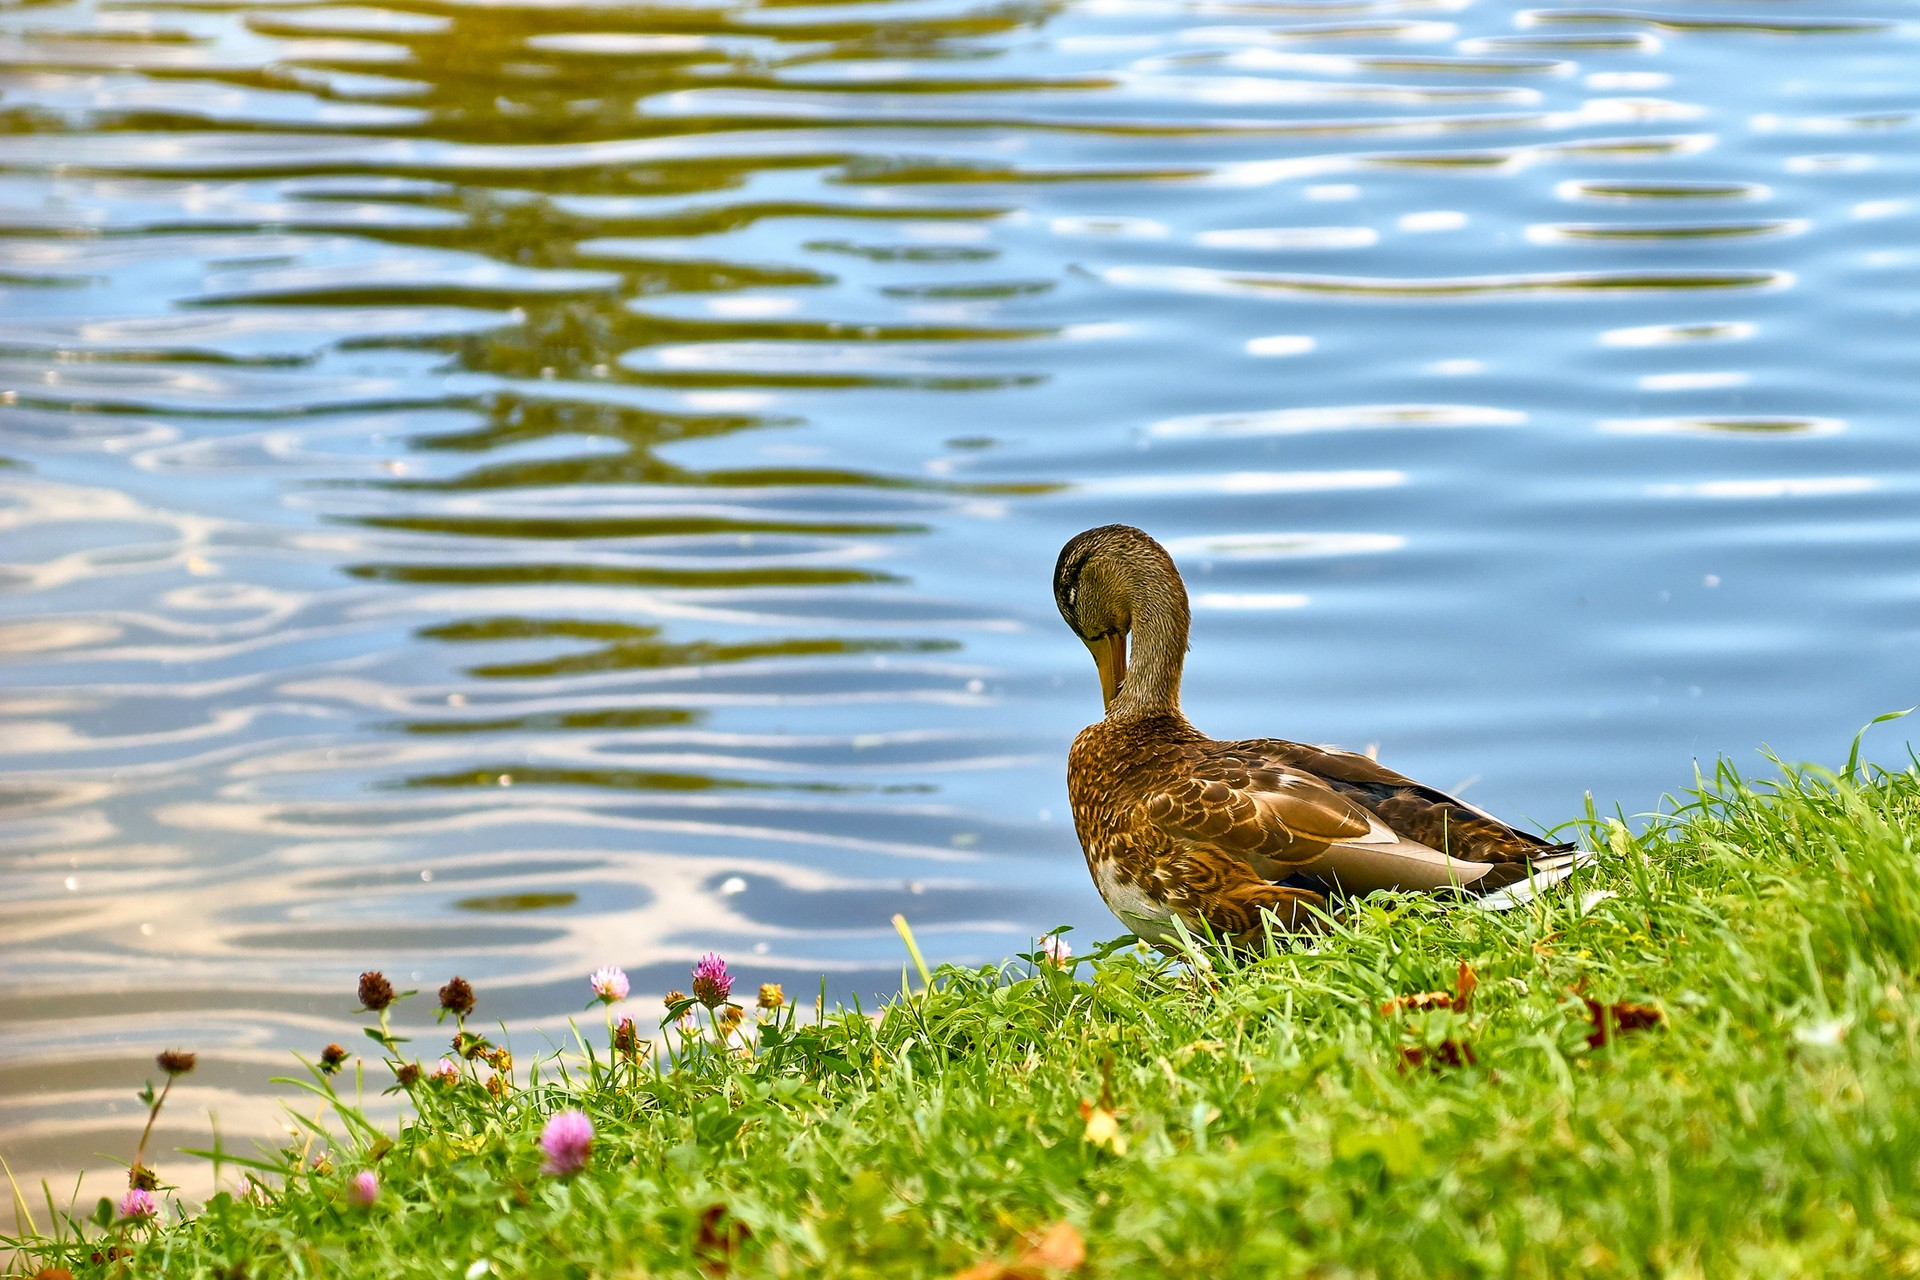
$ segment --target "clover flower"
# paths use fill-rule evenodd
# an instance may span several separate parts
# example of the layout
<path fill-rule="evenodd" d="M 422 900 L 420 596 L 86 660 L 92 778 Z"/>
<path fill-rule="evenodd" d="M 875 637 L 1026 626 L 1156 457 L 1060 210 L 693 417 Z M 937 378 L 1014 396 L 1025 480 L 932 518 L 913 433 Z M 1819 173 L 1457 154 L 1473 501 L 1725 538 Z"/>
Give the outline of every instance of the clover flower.
<path fill-rule="evenodd" d="M 371 1012 L 381 1012 L 392 1004 L 395 998 L 394 988 L 384 975 L 376 971 L 368 971 L 360 975 L 357 994 L 363 1008 Z"/>
<path fill-rule="evenodd" d="M 135 1221 L 149 1221 L 158 1213 L 158 1206 L 152 1193 L 146 1188 L 136 1187 L 129 1190 L 118 1202 L 118 1212 L 122 1218 Z"/>
<path fill-rule="evenodd" d="M 197 1059 L 193 1052 L 171 1049 L 158 1054 L 156 1060 L 158 1066 L 170 1077 L 188 1073 L 194 1070 Z"/>
<path fill-rule="evenodd" d="M 430 1079 L 436 1083 L 445 1084 L 451 1084 L 459 1078 L 460 1071 L 459 1064 L 452 1058 L 443 1056 L 430 1074 Z"/>
<path fill-rule="evenodd" d="M 475 1005 L 475 996 L 472 986 L 464 979 L 456 975 L 440 988 L 438 993 L 440 1008 L 459 1017 L 464 1017 L 472 1013 Z"/>
<path fill-rule="evenodd" d="M 320 1068 L 327 1075 L 336 1074 L 344 1064 L 348 1056 L 348 1051 L 337 1043 L 329 1043 L 322 1051 L 320 1057 Z"/>
<path fill-rule="evenodd" d="M 373 1170 L 362 1170 L 354 1175 L 349 1184 L 348 1194 L 353 1203 L 364 1207 L 372 1205 L 378 1198 L 380 1191 L 380 1184 L 378 1176 Z"/>
<path fill-rule="evenodd" d="M 589 981 L 596 999 L 608 1005 L 627 998 L 630 992 L 629 980 L 622 970 L 613 966 L 605 966 L 590 974 Z"/>
<path fill-rule="evenodd" d="M 567 1176 L 584 1168 L 588 1161 L 595 1132 L 590 1120 L 581 1110 L 569 1109 L 555 1114 L 547 1122 L 539 1138 L 539 1146 L 546 1158 L 542 1171 L 549 1176 Z"/>
<path fill-rule="evenodd" d="M 418 1062 L 405 1062 L 395 1068 L 396 1082 L 403 1088 L 411 1089 L 421 1079 L 422 1069 Z"/>
<path fill-rule="evenodd" d="M 623 1018 L 614 1028 L 612 1034 L 612 1048 L 624 1057 L 631 1058 L 638 1054 L 639 1039 L 634 1021 L 630 1018 Z"/>
<path fill-rule="evenodd" d="M 785 1000 L 783 989 L 779 983 L 763 983 L 759 989 L 757 1004 L 760 1009 L 767 1010 L 777 1010 L 784 1006 Z"/>
<path fill-rule="evenodd" d="M 709 1008 L 716 1008 L 728 1001 L 733 978 L 727 969 L 725 961 L 714 952 L 705 954 L 692 968 L 692 985 L 694 997 Z"/>
<path fill-rule="evenodd" d="M 1056 934 L 1048 934 L 1039 939 L 1039 948 L 1045 955 L 1048 961 L 1057 967 L 1065 967 L 1072 954 L 1071 946 L 1064 938 Z"/>

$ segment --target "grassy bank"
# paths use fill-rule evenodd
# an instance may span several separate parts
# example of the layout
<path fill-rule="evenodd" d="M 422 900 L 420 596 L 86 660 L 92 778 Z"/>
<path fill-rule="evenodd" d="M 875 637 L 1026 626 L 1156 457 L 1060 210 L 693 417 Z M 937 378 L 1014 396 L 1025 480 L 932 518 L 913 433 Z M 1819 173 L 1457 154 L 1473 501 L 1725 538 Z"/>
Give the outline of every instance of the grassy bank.
<path fill-rule="evenodd" d="M 1041 957 L 976 971 L 944 968 L 872 1018 L 744 1004 L 751 1052 L 717 1053 L 710 1022 L 693 1038 L 642 1027 L 675 1047 L 671 1071 L 622 1057 L 590 1015 L 592 1060 L 514 1064 L 493 1092 L 481 1057 L 463 1063 L 458 1082 L 414 1082 L 410 1123 L 383 1136 L 341 1103 L 329 1165 L 263 1178 L 271 1191 L 216 1198 L 198 1217 L 168 1225 L 85 1225 L 87 1241 L 31 1242 L 32 1263 L 113 1274 L 92 1255 L 121 1244 L 129 1274 L 181 1276 L 953 1276 L 1044 1276 L 1230 1276 L 1920 1275 L 1920 778 L 1909 772 L 1851 784 L 1805 770 L 1753 787 L 1724 770 L 1678 814 L 1637 839 L 1615 824 L 1592 828 L 1609 855 L 1585 885 L 1532 910 L 1496 915 L 1377 897 L 1314 946 L 1192 969 L 1123 947 L 1058 968 Z M 568 1177 L 542 1173 L 541 1126 L 569 1106 L 585 1110 L 596 1133 L 587 1167 Z M 357 1203 L 354 1174 L 376 1173 L 370 1204 Z M 389 1069 L 369 1063 L 366 1089 L 391 1085 Z"/>

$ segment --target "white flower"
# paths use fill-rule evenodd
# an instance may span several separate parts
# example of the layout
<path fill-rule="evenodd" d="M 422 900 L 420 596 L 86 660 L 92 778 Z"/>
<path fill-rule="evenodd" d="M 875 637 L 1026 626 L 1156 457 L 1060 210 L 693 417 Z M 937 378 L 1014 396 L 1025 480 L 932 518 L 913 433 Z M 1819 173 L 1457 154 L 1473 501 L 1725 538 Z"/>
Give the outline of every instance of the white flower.
<path fill-rule="evenodd" d="M 1795 1040 L 1804 1045 L 1819 1047 L 1837 1046 L 1844 1038 L 1850 1026 L 1848 1019 L 1836 1018 L 1797 1028 L 1794 1033 Z"/>

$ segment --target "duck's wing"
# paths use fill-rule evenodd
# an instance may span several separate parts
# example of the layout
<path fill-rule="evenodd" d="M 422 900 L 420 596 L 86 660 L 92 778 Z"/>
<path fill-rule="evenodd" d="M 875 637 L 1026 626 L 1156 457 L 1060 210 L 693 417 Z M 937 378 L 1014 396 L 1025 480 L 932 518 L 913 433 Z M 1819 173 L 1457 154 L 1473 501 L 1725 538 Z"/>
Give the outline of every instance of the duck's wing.
<path fill-rule="evenodd" d="M 1462 892 L 1478 896 L 1522 884 L 1563 879 L 1577 864 L 1571 847 L 1548 845 L 1437 792 L 1407 800 L 1400 790 L 1428 791 L 1358 755 L 1371 769 L 1335 761 L 1340 772 L 1362 775 L 1350 781 L 1299 766 L 1295 752 L 1319 752 L 1296 744 L 1261 742 L 1199 745 L 1185 755 L 1183 770 L 1142 801 L 1142 815 L 1176 843 L 1238 859 L 1263 878 L 1277 883 L 1299 877 L 1339 892 L 1362 893 L 1377 889 Z M 1399 827 L 1402 809 L 1415 815 L 1415 826 L 1449 829 L 1459 838 L 1462 821 L 1498 827 L 1506 839 L 1525 842 L 1531 856 L 1471 859 L 1452 856 Z"/>
<path fill-rule="evenodd" d="M 1253 753 L 1312 775 L 1382 819 L 1400 835 L 1469 862 L 1532 862 L 1573 852 L 1575 845 L 1555 842 L 1511 826 L 1477 806 L 1401 775 L 1358 753 L 1275 740 L 1230 744 L 1234 749 L 1253 749 Z"/>

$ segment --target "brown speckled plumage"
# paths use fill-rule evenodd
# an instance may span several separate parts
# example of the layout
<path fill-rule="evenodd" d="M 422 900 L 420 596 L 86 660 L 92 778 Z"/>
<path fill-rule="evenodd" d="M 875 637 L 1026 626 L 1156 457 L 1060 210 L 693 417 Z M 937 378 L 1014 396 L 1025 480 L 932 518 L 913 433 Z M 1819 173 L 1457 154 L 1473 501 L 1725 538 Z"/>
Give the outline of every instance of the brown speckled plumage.
<path fill-rule="evenodd" d="M 1211 741 L 1179 713 L 1178 692 L 1188 626 L 1186 591 L 1168 553 L 1144 533 L 1126 526 L 1107 526 L 1079 535 L 1062 551 L 1053 586 L 1062 615 L 1094 653 L 1109 700 L 1107 716 L 1078 735 L 1069 754 L 1068 783 L 1077 832 L 1102 895 L 1133 931 L 1158 942 L 1170 937 L 1173 916 L 1191 928 L 1252 942 L 1264 936 L 1268 912 L 1277 930 L 1308 927 L 1331 893 L 1389 887 L 1481 896 L 1532 878 L 1559 879 L 1573 868 L 1572 846 L 1552 844 L 1356 754 L 1279 740 Z M 1134 662 L 1125 661 L 1127 639 L 1137 643 Z"/>

